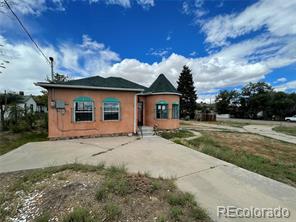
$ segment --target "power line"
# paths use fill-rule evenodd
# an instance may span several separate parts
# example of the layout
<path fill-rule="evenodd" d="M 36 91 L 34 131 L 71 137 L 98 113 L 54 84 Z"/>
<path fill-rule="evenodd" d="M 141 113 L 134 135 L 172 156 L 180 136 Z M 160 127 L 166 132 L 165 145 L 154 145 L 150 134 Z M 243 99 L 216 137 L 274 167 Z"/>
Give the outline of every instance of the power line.
<path fill-rule="evenodd" d="M 14 15 L 18 22 L 21 26 L 24 31 L 28 36 L 33 43 L 36 47 L 37 49 L 49 64 L 50 64 L 50 62 L 41 49 L 38 45 L 34 40 L 29 32 L 25 27 L 19 18 L 12 9 L 6 0 L 3 0 L 6 5 L 13 15 Z"/>

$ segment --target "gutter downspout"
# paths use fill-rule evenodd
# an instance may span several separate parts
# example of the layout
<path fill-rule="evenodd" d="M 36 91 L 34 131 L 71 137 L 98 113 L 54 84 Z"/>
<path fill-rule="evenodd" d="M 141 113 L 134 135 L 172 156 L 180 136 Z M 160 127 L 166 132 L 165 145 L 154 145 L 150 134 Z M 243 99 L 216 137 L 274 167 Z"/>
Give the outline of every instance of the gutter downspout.
<path fill-rule="evenodd" d="M 136 134 L 137 126 L 136 120 L 137 118 L 137 112 L 136 114 L 137 108 L 137 103 L 136 105 L 137 101 L 137 94 L 135 94 L 134 97 L 134 134 Z"/>

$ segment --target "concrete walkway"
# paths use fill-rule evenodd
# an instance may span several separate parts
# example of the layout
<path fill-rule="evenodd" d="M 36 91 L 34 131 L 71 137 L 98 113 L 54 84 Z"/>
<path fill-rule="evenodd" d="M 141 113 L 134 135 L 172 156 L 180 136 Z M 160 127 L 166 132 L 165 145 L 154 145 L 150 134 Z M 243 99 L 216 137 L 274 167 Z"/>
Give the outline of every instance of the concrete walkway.
<path fill-rule="evenodd" d="M 249 132 L 257 134 L 268 137 L 286 142 L 296 144 L 296 137 L 282 133 L 277 132 L 272 130 L 272 128 L 275 126 L 261 125 L 247 125 L 243 127 L 243 128 Z M 295 147 L 296 149 L 296 146 Z"/>
<path fill-rule="evenodd" d="M 296 137 L 282 133 L 277 132 L 272 130 L 272 128 L 276 126 L 274 125 L 266 125 L 268 124 L 262 125 L 249 125 L 243 126 L 243 128 L 224 125 L 212 124 L 194 121 L 189 121 L 190 125 L 182 125 L 182 128 L 193 129 L 203 131 L 226 131 L 224 130 L 230 131 L 244 133 L 252 133 L 257 134 L 285 142 L 296 144 Z"/>
<path fill-rule="evenodd" d="M 91 164 L 97 164 L 104 161 L 106 165 L 112 165 L 125 164 L 129 172 L 148 172 L 154 177 L 176 178 L 176 183 L 181 190 L 191 192 L 202 207 L 206 208 L 211 217 L 217 221 L 281 221 L 280 219 L 267 219 L 263 220 L 247 219 L 243 219 L 217 218 L 217 206 L 255 207 L 266 208 L 285 207 L 289 209 L 291 214 L 290 218 L 282 221 L 296 221 L 296 189 L 287 185 L 248 171 L 228 163 L 156 136 L 139 140 L 134 137 L 120 137 L 89 139 L 83 139 L 59 141 L 53 141 L 29 143 L 0 157 L 0 172 L 4 172 L 52 166 L 75 162 Z"/>

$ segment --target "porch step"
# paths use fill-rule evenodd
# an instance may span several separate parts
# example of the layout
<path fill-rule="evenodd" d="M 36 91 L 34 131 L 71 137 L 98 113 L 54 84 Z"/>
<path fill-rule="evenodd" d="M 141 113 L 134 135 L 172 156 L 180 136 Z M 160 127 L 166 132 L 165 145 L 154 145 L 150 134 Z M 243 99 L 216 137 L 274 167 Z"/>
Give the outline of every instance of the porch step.
<path fill-rule="evenodd" d="M 146 126 L 142 126 L 142 129 L 143 137 L 153 136 L 153 127 Z"/>

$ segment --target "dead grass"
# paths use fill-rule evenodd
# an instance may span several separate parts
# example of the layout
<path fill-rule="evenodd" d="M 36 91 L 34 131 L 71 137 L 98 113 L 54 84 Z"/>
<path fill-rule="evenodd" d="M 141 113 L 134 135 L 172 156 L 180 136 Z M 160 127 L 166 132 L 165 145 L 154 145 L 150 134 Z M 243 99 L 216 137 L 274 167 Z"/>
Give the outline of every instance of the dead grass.
<path fill-rule="evenodd" d="M 251 134 L 228 132 L 203 132 L 203 137 L 188 141 L 189 144 L 183 144 L 188 145 L 192 148 L 207 154 L 234 164 L 238 166 L 288 184 L 296 187 L 296 163 L 295 165 L 296 154 L 295 145 Z"/>
<path fill-rule="evenodd" d="M 272 139 L 257 135 L 253 134 L 244 133 L 226 132 L 220 133 L 222 132 L 206 132 L 207 135 L 211 137 L 214 141 L 218 142 L 223 146 L 229 147 L 235 151 L 240 151 L 242 150 L 254 155 L 266 158 L 270 160 L 270 161 L 274 163 L 278 162 L 282 162 L 286 164 L 291 164 L 295 163 L 296 155 L 296 149 L 294 144 L 287 143 Z"/>
<path fill-rule="evenodd" d="M 123 166 L 106 168 L 102 165 L 96 166 L 91 166 L 74 164 L 64 166 L 44 169 L 2 174 L 0 174 L 0 221 L 9 221 L 11 217 L 17 220 L 23 216 L 29 221 L 37 221 L 41 222 L 51 220 L 68 222 L 73 221 L 84 221 L 88 222 L 103 221 L 211 221 L 205 211 L 198 206 L 192 195 L 179 191 L 176 187 L 173 180 L 156 179 L 140 174 L 128 174 Z"/>

